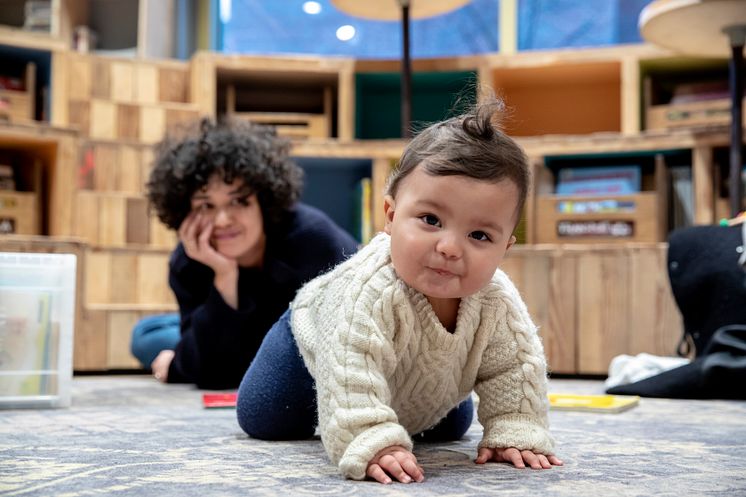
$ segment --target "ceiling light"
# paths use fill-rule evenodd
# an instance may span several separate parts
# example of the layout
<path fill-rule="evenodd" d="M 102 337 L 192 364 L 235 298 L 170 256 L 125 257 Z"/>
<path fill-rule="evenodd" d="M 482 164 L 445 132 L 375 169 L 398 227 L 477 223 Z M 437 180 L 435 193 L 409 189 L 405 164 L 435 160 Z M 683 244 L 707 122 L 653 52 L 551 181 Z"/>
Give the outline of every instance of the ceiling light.
<path fill-rule="evenodd" d="M 336 32 L 337 38 L 342 41 L 349 41 L 355 36 L 356 32 L 355 28 L 351 25 L 343 25 L 338 28 Z"/>
<path fill-rule="evenodd" d="M 315 15 L 320 13 L 322 9 L 321 4 L 316 1 L 307 1 L 303 3 L 302 9 L 305 13 L 311 15 Z"/>

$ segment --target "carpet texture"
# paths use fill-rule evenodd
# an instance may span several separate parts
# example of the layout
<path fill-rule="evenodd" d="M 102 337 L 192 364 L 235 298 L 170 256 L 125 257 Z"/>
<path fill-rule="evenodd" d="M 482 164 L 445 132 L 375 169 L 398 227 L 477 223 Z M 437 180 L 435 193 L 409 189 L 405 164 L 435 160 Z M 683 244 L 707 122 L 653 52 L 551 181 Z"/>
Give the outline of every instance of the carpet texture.
<path fill-rule="evenodd" d="M 402 496 L 645 496 L 746 496 L 746 402 L 643 399 L 635 409 L 616 414 L 551 411 L 550 420 L 564 466 L 543 471 L 519 470 L 502 463 L 477 466 L 473 462 L 482 427 L 475 423 L 462 442 L 415 446 L 415 453 L 427 474 L 425 483 L 381 485 L 373 482 L 346 482 L 329 463 L 318 439 L 299 442 L 265 442 L 249 439 L 237 426 L 234 410 L 204 410 L 201 405 L 201 392 L 185 385 L 162 385 L 146 376 L 77 377 L 73 383 L 73 407 L 59 410 L 0 410 L 0 495 L 5 496 L 206 496 L 303 496 L 307 495 Z M 550 392 L 602 393 L 602 383 L 576 380 L 551 380 Z"/>

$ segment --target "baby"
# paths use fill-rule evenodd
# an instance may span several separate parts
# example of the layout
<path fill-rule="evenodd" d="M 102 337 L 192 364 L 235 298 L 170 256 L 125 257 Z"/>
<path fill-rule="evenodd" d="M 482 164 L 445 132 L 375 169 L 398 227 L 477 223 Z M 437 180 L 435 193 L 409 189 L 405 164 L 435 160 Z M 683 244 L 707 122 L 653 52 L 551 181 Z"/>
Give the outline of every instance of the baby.
<path fill-rule="evenodd" d="M 493 99 L 478 105 L 472 112 L 428 127 L 409 143 L 389 181 L 385 197 L 385 230 L 348 260 L 301 287 L 290 308 L 270 330 L 240 385 L 237 410 L 239 425 L 252 437 L 269 440 L 309 438 L 318 426 L 326 452 L 345 477 L 359 480 L 369 477 L 382 483 L 424 481 L 424 473 L 412 451 L 414 440 L 447 441 L 461 438 L 473 422 L 472 389 L 479 395 L 478 418 L 484 429 L 475 462 L 508 462 L 517 467 L 550 468 L 563 462 L 556 457 L 547 421 L 546 364 L 540 339 L 516 288 L 498 266 L 515 240 L 513 233 L 526 198 L 530 177 L 527 158 L 519 146 L 492 123 L 500 103 Z"/>

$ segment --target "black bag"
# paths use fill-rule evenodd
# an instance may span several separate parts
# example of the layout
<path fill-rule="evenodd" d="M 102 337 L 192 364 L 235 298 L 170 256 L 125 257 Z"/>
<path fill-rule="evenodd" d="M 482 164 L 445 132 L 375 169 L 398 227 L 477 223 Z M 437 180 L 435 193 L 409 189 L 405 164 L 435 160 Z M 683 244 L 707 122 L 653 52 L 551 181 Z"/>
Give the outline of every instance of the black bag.
<path fill-rule="evenodd" d="M 668 272 L 673 294 L 683 318 L 684 332 L 678 353 L 686 356 L 690 351 L 690 343 L 695 347 L 695 358 L 691 363 L 630 384 L 617 386 L 606 390 L 610 394 L 635 395 L 651 397 L 702 399 L 746 399 L 746 274 L 740 264 L 745 245 L 742 235 L 742 227 L 700 226 L 673 231 L 669 237 Z"/>

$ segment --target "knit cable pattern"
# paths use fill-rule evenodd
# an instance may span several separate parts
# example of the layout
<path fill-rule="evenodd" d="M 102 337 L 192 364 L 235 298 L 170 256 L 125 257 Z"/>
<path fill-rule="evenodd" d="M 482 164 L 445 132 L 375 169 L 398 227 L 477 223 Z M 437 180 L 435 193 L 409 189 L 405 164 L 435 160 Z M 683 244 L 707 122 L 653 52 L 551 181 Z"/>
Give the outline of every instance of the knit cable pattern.
<path fill-rule="evenodd" d="M 354 256 L 329 273 L 310 282 L 300 290 L 292 306 L 292 327 L 297 343 L 311 374 L 316 380 L 320 430 L 324 446 L 330 458 L 346 477 L 364 479 L 368 462 L 380 450 L 393 444 L 412 448 L 411 436 L 433 426 L 469 394 L 476 384 L 480 386 L 487 410 L 480 404 L 480 417 L 517 430 L 521 444 L 542 452 L 552 444 L 545 431 L 547 413 L 541 413 L 541 393 L 546 391 L 541 347 L 525 308 L 512 309 L 517 293 L 507 278 L 508 289 L 500 293 L 494 281 L 485 291 L 461 300 L 455 333 L 443 329 L 426 297 L 398 280 L 390 260 L 389 235 L 381 234 Z M 496 435 L 500 429 L 492 428 L 491 434 Z"/>

